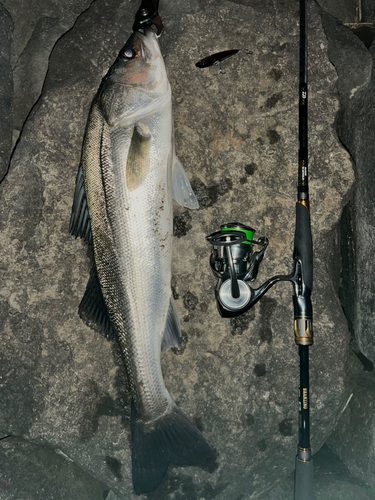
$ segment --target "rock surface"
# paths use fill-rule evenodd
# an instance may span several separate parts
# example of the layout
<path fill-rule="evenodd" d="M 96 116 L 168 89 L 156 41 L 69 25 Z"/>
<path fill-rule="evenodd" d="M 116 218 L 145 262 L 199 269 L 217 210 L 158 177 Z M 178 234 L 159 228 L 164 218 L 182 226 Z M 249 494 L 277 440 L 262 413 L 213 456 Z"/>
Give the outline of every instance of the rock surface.
<path fill-rule="evenodd" d="M 375 6 L 373 1 L 371 0 L 362 0 L 361 4 L 361 18 L 362 22 L 374 23 L 375 21 Z"/>
<path fill-rule="evenodd" d="M 31 443 L 15 437 L 0 439 L 0 500 L 55 500 L 59 499 L 74 500 L 110 500 L 110 490 L 103 484 L 97 481 L 62 455 L 57 454 L 52 448 Z"/>
<path fill-rule="evenodd" d="M 14 79 L 14 127 L 17 131 L 21 131 L 28 114 L 40 95 L 47 71 L 49 62 L 49 57 L 53 46 L 56 41 L 66 30 L 59 22 L 57 18 L 41 18 L 38 21 L 31 37 L 19 58 L 13 71 Z"/>
<path fill-rule="evenodd" d="M 375 489 L 375 454 L 373 445 L 375 433 L 375 371 L 365 371 L 358 360 L 353 359 L 351 371 L 352 377 L 352 384 L 348 387 L 350 400 L 347 407 L 338 421 L 333 433 L 327 442 L 329 446 L 342 460 L 348 468 L 351 474 L 359 480 L 364 481 Z"/>
<path fill-rule="evenodd" d="M 375 120 L 375 84 L 374 67 L 375 45 L 373 44 L 368 48 L 351 30 L 329 15 L 323 15 L 325 30 L 329 38 L 329 56 L 339 75 L 339 83 L 338 87 L 341 107 L 337 120 L 337 127 L 340 138 L 352 156 L 355 165 L 356 181 L 343 224 L 346 237 L 349 244 L 343 241 L 347 261 L 353 264 L 344 270 L 341 295 L 344 308 L 362 353 L 373 362 L 375 361 L 375 307 L 374 300 L 375 264 L 368 256 L 372 254 L 375 243 L 374 200 L 375 190 L 373 180 L 375 173 L 374 159 L 375 155 L 375 144 L 372 131 Z"/>
<path fill-rule="evenodd" d="M 22 0 L 3 0 L 3 4 L 8 10 L 14 20 L 14 35 L 11 50 L 11 64 L 13 69 L 14 87 L 14 127 L 17 138 L 27 116 L 40 95 L 48 67 L 50 54 L 54 45 L 59 38 L 72 27 L 76 19 L 90 4 L 93 0 L 69 0 L 64 2 L 53 0 L 30 0 L 26 2 Z"/>
<path fill-rule="evenodd" d="M 353 23 L 359 21 L 358 0 L 317 0 L 317 2 L 323 11 L 328 13 L 343 23 Z"/>
<path fill-rule="evenodd" d="M 12 66 L 15 66 L 22 52 L 33 35 L 35 28 L 42 18 L 58 20 L 61 26 L 65 27 L 61 34 L 70 29 L 72 25 L 80 14 L 89 7 L 93 0 L 67 0 L 63 2 L 56 0 L 3 0 L 1 2 L 11 15 L 15 26 L 14 37 L 14 41 L 12 45 Z"/>
<path fill-rule="evenodd" d="M 13 102 L 13 81 L 10 60 L 10 52 L 13 27 L 13 23 L 10 15 L 4 7 L 0 3 L 0 183 L 7 171 L 12 147 L 12 134 L 13 112 L 12 104 Z"/>
<path fill-rule="evenodd" d="M 217 313 L 213 294 L 215 282 L 208 265 L 209 249 L 204 237 L 229 221 L 238 220 L 256 227 L 270 239 L 270 247 L 259 276 L 259 282 L 275 274 L 288 273 L 292 263 L 297 148 L 298 6 L 280 1 L 270 6 L 264 2 L 190 1 L 180 5 L 165 0 L 162 13 L 166 31 L 161 41 L 174 99 L 177 152 L 193 183 L 202 208 L 194 213 L 176 206 L 173 272 L 173 287 L 187 345 L 181 356 L 168 352 L 162 363 L 167 388 L 184 412 L 197 424 L 217 450 L 217 463 L 212 469 L 171 468 L 163 485 L 148 497 L 152 500 L 175 500 L 259 498 L 293 469 L 297 437 L 297 392 L 298 360 L 293 331 L 291 288 L 286 284 L 274 289 L 251 311 L 237 320 L 223 321 Z M 81 322 L 76 312 L 87 283 L 90 261 L 85 244 L 68 236 L 70 211 L 84 128 L 90 102 L 103 76 L 128 37 L 138 2 L 95 1 L 68 33 L 58 41 L 52 53 L 43 94 L 29 116 L 12 159 L 10 171 L 1 186 L 0 229 L 1 266 L 0 315 L 2 339 L 0 431 L 22 437 L 32 443 L 53 446 L 122 498 L 137 498 L 132 491 L 129 418 L 130 402 L 118 347 L 95 334 Z M 331 129 L 337 110 L 336 75 L 326 55 L 326 40 L 315 3 L 310 10 L 310 114 L 312 219 L 316 264 L 314 297 L 316 344 L 311 350 L 312 442 L 315 452 L 324 444 L 345 402 L 348 330 L 330 274 L 329 232 L 338 221 L 344 199 L 354 180 L 350 161 Z M 224 73 L 219 75 L 216 67 L 199 70 L 193 64 L 203 56 L 232 47 L 246 49 L 223 64 Z"/>
<path fill-rule="evenodd" d="M 375 495 L 375 489 L 366 483 L 365 481 L 354 476 L 336 454 L 334 454 L 325 444 L 314 457 L 314 490 L 317 500 L 372 500 Z M 262 500 L 290 500 L 293 498 L 294 486 L 294 480 L 293 473 L 274 489 L 263 497 Z"/>

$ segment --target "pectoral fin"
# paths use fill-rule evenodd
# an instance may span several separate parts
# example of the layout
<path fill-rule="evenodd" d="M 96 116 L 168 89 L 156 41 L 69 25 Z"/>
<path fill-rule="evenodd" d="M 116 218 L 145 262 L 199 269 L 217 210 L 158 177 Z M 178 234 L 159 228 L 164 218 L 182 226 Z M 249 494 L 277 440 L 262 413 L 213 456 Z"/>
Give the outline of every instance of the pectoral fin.
<path fill-rule="evenodd" d="M 194 209 L 199 209 L 199 204 L 186 173 L 179 159 L 175 156 L 174 160 L 173 171 L 173 196 L 176 202 L 183 206 L 187 208 Z"/>
<path fill-rule="evenodd" d="M 150 157 L 151 135 L 143 132 L 139 127 L 134 127 L 133 133 L 128 155 L 126 169 L 126 180 L 129 191 L 133 191 L 141 185 L 145 179 L 150 169 Z"/>
<path fill-rule="evenodd" d="M 173 165 L 173 197 L 178 203 L 184 207 L 189 208 L 199 208 L 199 204 L 189 180 L 183 167 L 179 159 L 175 155 Z"/>

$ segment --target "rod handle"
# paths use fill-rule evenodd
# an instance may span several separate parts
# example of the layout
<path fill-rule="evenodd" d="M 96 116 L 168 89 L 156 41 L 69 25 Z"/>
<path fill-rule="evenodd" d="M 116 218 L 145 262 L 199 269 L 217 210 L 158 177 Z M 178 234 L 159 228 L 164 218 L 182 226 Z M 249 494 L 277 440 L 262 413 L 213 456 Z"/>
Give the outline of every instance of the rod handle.
<path fill-rule="evenodd" d="M 308 288 L 311 294 L 313 286 L 313 247 L 311 231 L 311 227 L 310 214 L 308 208 L 298 201 L 296 204 L 296 226 L 294 244 L 295 259 L 299 260 L 302 265 L 303 281 L 304 285 Z"/>
<path fill-rule="evenodd" d="M 294 497 L 294 500 L 316 500 L 313 485 L 313 460 L 304 461 L 300 460 L 297 455 L 295 465 Z"/>

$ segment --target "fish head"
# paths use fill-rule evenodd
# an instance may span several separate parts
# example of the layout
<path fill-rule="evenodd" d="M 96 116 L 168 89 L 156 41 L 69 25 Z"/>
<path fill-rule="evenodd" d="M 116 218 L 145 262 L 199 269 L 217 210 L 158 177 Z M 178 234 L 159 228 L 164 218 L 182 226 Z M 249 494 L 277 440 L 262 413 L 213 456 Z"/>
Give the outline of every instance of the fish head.
<path fill-rule="evenodd" d="M 169 84 L 157 36 L 150 28 L 146 28 L 144 33 L 137 31 L 133 32 L 120 52 L 116 60 L 104 78 L 99 91 L 99 103 L 104 116 L 110 126 L 129 126 L 140 118 L 150 113 L 158 107 L 170 91 Z"/>
<path fill-rule="evenodd" d="M 165 83 L 166 77 L 164 64 L 157 37 L 151 29 L 146 29 L 144 34 L 138 31 L 133 32 L 120 53 L 117 61 L 118 65 L 117 71 L 122 83 L 126 85 L 141 87 L 145 91 L 155 91 Z"/>

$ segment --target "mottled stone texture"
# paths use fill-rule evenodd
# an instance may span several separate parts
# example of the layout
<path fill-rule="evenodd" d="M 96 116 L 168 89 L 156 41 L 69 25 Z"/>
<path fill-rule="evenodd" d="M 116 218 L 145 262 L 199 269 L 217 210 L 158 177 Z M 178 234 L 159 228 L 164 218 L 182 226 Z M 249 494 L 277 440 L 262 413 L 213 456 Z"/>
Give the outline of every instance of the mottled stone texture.
<path fill-rule="evenodd" d="M 38 20 L 33 33 L 26 46 L 22 52 L 13 71 L 14 79 L 14 92 L 15 96 L 14 105 L 14 127 L 17 131 L 21 131 L 26 118 L 32 107 L 40 96 L 45 77 L 48 67 L 50 54 L 53 46 L 59 36 L 67 30 L 59 24 L 59 20 L 55 18 L 42 18 Z"/>
<path fill-rule="evenodd" d="M 298 109 L 298 2 L 240 2 L 191 0 L 180 4 L 164 0 L 161 12 L 166 29 L 161 42 L 173 93 L 177 152 L 196 190 L 202 208 L 193 212 L 176 206 L 173 269 L 173 289 L 187 345 L 179 356 L 169 351 L 162 360 L 166 386 L 183 411 L 196 423 L 217 450 L 216 465 L 210 469 L 171 468 L 163 485 L 148 497 L 153 500 L 257 499 L 293 469 L 297 439 L 298 359 L 293 333 L 292 290 L 289 284 L 279 284 L 251 311 L 238 320 L 221 320 L 214 301 L 215 282 L 208 265 L 210 249 L 204 237 L 233 219 L 253 226 L 270 239 L 269 251 L 259 274 L 259 283 L 274 274 L 287 273 L 291 270 L 296 194 Z M 74 27 L 58 41 L 52 53 L 42 95 L 29 116 L 13 156 L 9 174 L 1 186 L 0 225 L 1 276 L 0 317 L 2 331 L 0 425 L 2 435 L 13 434 L 35 444 L 42 443 L 60 451 L 123 499 L 136 499 L 132 489 L 129 421 L 130 402 L 119 349 L 83 325 L 76 312 L 88 279 L 90 260 L 86 245 L 68 235 L 69 218 L 83 134 L 90 102 L 102 78 L 129 34 L 138 1 L 96 0 L 78 19 Z M 315 252 L 314 306 L 316 342 L 311 350 L 312 442 L 315 452 L 324 444 L 346 400 L 346 367 L 348 330 L 330 274 L 334 256 L 328 235 L 338 221 L 345 198 L 354 180 L 349 155 L 340 147 L 332 127 L 338 107 L 336 74 L 326 55 L 327 41 L 315 3 L 310 3 L 310 75 L 311 207 Z M 197 69 L 194 63 L 205 55 L 232 47 L 244 50 L 222 64 L 225 73 L 219 74 L 217 68 Z"/>
<path fill-rule="evenodd" d="M 12 143 L 12 134 L 13 112 L 12 106 L 13 92 L 13 83 L 12 72 L 10 62 L 10 52 L 13 27 L 13 23 L 10 15 L 4 7 L 0 3 L 0 182 L 6 173 L 11 153 Z"/>
<path fill-rule="evenodd" d="M 375 21 L 375 5 L 373 1 L 371 0 L 362 0 L 361 3 L 361 15 L 362 15 L 361 19 L 363 22 L 374 23 Z"/>

